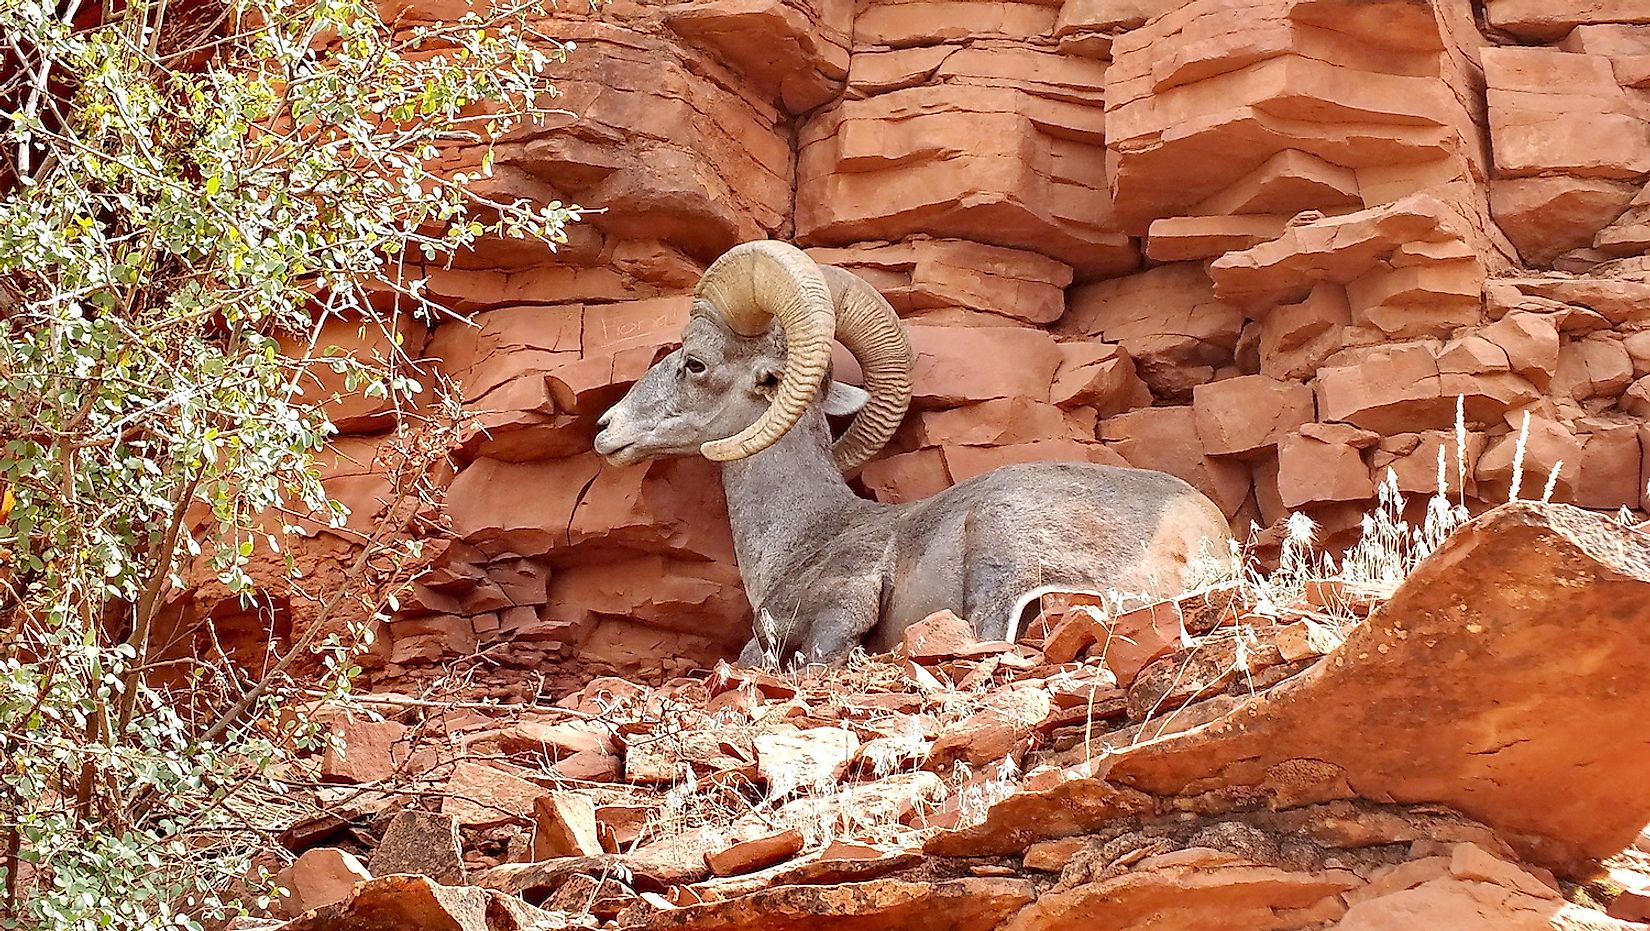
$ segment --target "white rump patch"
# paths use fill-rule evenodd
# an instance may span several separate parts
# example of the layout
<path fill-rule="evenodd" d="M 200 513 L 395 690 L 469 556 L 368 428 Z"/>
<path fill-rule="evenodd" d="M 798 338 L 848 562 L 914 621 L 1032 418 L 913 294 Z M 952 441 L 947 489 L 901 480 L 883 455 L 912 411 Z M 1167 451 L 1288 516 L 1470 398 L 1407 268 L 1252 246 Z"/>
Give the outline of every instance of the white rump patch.
<path fill-rule="evenodd" d="M 1079 594 L 1102 598 L 1108 594 L 1097 590 L 1082 589 L 1067 585 L 1048 585 L 1031 589 L 1017 600 L 1009 618 L 1009 625 L 1005 640 L 1010 643 L 1017 643 L 1021 632 L 1019 628 L 1025 610 L 1031 603 L 1051 594 Z"/>

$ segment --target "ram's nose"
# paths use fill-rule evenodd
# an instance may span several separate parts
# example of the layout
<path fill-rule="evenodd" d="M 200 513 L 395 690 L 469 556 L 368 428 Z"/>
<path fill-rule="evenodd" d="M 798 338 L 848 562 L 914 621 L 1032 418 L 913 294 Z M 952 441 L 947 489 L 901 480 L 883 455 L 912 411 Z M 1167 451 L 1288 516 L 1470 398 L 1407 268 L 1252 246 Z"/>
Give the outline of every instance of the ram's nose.
<path fill-rule="evenodd" d="M 605 457 L 610 457 L 631 444 L 631 440 L 624 438 L 622 429 L 616 429 L 614 425 L 615 418 L 613 409 L 609 409 L 598 418 L 597 424 L 600 429 L 593 441 L 593 446 L 596 452 Z"/>

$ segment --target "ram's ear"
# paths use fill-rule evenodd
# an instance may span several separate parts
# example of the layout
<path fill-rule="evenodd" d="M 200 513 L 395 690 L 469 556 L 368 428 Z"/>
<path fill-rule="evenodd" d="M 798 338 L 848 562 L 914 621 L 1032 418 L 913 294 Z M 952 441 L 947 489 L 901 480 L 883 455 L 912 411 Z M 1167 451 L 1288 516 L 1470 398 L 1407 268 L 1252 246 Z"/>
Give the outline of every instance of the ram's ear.
<path fill-rule="evenodd" d="M 825 411 L 828 415 L 841 417 L 855 414 L 870 400 L 870 395 L 861 388 L 832 380 L 823 404 Z"/>

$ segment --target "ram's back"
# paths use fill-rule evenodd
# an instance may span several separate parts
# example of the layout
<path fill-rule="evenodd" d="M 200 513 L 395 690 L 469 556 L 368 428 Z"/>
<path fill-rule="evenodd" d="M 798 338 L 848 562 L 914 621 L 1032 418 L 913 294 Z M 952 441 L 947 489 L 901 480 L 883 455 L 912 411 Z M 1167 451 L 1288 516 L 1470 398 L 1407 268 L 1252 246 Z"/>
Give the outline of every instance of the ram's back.
<path fill-rule="evenodd" d="M 1224 559 L 1231 533 L 1221 509 L 1185 482 L 1162 472 L 1071 462 L 1041 462 L 1006 466 L 899 509 L 895 515 L 894 570 L 878 640 L 889 640 L 908 624 L 939 608 L 1003 616 L 999 593 L 1006 589 L 1024 595 L 1040 587 L 1171 595 L 1185 588 L 1188 566 L 1203 558 Z M 1011 633 L 1018 618 L 975 616 L 983 635 Z"/>

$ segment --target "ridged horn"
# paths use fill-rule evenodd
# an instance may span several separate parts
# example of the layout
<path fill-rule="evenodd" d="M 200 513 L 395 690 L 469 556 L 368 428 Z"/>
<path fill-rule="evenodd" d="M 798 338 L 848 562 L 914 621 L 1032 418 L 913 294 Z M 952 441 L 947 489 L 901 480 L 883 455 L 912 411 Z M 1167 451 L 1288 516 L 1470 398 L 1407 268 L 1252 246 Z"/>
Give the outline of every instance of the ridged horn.
<path fill-rule="evenodd" d="M 748 242 L 735 246 L 712 263 L 695 288 L 693 314 L 717 319 L 741 336 L 760 336 L 776 318 L 783 329 L 787 352 L 785 368 L 774 397 L 764 414 L 737 435 L 702 444 L 701 453 L 712 461 L 728 461 L 748 457 L 766 449 L 792 428 L 819 392 L 831 358 L 831 343 L 836 326 L 833 299 L 820 266 L 796 247 L 776 240 Z"/>
<path fill-rule="evenodd" d="M 830 266 L 821 266 L 836 308 L 835 335 L 860 363 L 865 387 L 871 397 L 833 448 L 837 467 L 846 474 L 863 464 L 883 448 L 898 428 L 910 404 L 914 359 L 911 345 L 891 305 L 873 286 L 852 273 Z"/>

